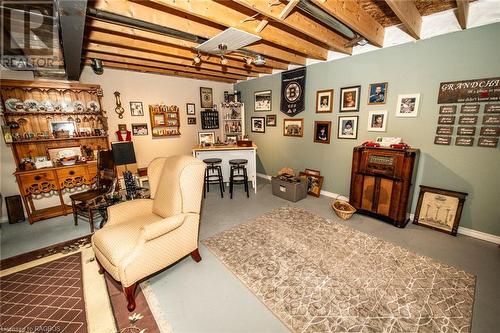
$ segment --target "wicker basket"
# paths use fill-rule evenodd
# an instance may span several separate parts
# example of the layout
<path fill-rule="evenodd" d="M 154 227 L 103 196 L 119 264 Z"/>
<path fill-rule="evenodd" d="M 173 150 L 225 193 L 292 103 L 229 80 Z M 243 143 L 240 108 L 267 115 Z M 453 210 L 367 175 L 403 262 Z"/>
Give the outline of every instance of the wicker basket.
<path fill-rule="evenodd" d="M 356 211 L 356 209 L 351 205 L 348 202 L 340 200 L 335 200 L 331 205 L 337 216 L 339 216 L 341 219 L 346 220 L 350 219 L 352 216 Z"/>

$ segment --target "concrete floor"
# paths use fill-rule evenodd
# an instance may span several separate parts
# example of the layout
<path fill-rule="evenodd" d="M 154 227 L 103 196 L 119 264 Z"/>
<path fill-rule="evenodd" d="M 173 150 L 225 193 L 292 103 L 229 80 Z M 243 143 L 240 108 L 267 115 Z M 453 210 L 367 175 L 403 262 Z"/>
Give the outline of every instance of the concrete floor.
<path fill-rule="evenodd" d="M 285 205 L 295 205 L 325 217 L 334 219 L 341 223 L 401 246 L 414 252 L 431 257 L 477 275 L 476 298 L 474 308 L 472 332 L 482 333 L 497 332 L 500 325 L 500 286 L 500 250 L 497 245 L 461 235 L 454 237 L 412 224 L 403 229 L 396 228 L 389 224 L 363 216 L 355 215 L 350 221 L 342 221 L 336 217 L 329 206 L 331 198 L 324 197 L 318 198 L 310 197 L 295 204 L 273 196 L 268 182 L 263 181 L 258 184 L 258 193 L 247 199 L 242 190 L 238 189 L 233 200 L 229 199 L 227 195 L 222 200 L 217 192 L 210 192 L 203 204 L 202 219 L 200 229 L 200 240 L 204 239 L 275 208 Z M 287 328 L 201 243 L 200 250 L 203 260 L 197 264 L 189 257 L 152 277 L 149 281 L 162 307 L 165 317 L 171 324 L 175 332 L 288 332 Z M 83 221 L 78 227 L 73 226 L 71 216 L 66 216 L 30 225 L 26 223 L 11 225 L 1 224 L 1 259 L 65 240 L 85 235 L 89 232 L 89 225 Z"/>

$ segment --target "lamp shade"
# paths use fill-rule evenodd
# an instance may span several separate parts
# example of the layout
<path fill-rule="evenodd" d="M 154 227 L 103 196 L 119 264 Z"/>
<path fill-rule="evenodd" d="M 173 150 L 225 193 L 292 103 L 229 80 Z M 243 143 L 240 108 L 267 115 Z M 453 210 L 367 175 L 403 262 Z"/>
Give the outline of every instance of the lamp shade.
<path fill-rule="evenodd" d="M 133 142 L 129 141 L 130 142 L 120 142 L 112 143 L 112 148 L 113 158 L 116 165 L 123 165 L 136 163 L 135 151 L 134 150 Z"/>

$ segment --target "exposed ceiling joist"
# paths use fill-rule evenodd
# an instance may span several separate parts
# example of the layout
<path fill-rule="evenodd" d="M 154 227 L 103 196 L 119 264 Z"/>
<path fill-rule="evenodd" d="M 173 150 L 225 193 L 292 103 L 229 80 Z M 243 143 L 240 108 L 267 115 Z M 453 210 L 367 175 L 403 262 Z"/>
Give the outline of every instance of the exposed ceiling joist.
<path fill-rule="evenodd" d="M 278 1 L 272 4 L 271 6 L 268 0 L 233 0 L 237 3 L 255 11 L 267 17 L 271 18 L 284 24 L 290 28 L 300 32 L 323 43 L 333 50 L 339 52 L 347 54 L 352 54 L 352 48 L 344 46 L 348 41 L 348 40 L 314 20 L 296 10 L 292 12 L 292 10 L 299 1 L 291 2 L 286 5 Z M 290 6 L 284 18 L 281 18 L 282 14 L 290 4 L 294 4 L 294 6 Z"/>
<path fill-rule="evenodd" d="M 280 20 L 284 20 L 296 6 L 299 2 L 301 0 L 288 0 L 288 2 L 281 10 L 281 11 L 278 16 Z"/>
<path fill-rule="evenodd" d="M 221 72 L 222 71 L 209 70 L 197 67 L 193 67 L 184 65 L 179 65 L 156 61 L 136 58 L 127 57 L 120 55 L 114 55 L 94 52 L 90 51 L 86 51 L 84 54 L 84 58 L 90 59 L 97 58 L 106 61 L 125 63 L 135 65 L 140 65 L 150 67 L 160 68 L 168 70 L 180 71 L 185 72 L 220 77 L 237 80 L 246 80 L 247 76 Z"/>
<path fill-rule="evenodd" d="M 180 16 L 167 11 L 160 11 L 153 8 L 144 6 L 139 3 L 121 0 L 105 1 L 107 0 L 96 0 L 94 3 L 94 8 L 137 19 L 163 26 L 183 31 L 188 31 L 193 34 L 209 39 L 225 29 L 211 22 L 201 22 L 190 20 L 184 13 Z M 270 43 L 264 42 L 260 42 L 245 48 L 247 49 L 275 59 L 279 59 L 286 62 L 301 65 L 305 65 L 306 61 L 305 57 L 295 52 L 278 47 Z"/>
<path fill-rule="evenodd" d="M 469 9 L 469 0 L 456 0 L 457 6 L 457 17 L 459 24 L 463 30 L 467 28 L 468 15 Z"/>
<path fill-rule="evenodd" d="M 224 5 L 228 2 L 204 1 L 191 1 L 159 0 L 152 0 L 157 4 L 193 15 L 205 20 L 211 21 L 226 27 L 233 27 L 254 34 L 259 23 L 259 20 L 247 20 L 248 15 Z M 268 42 L 290 49 L 314 59 L 326 60 L 327 56 L 327 50 L 321 46 L 304 39 L 298 37 L 291 33 L 276 27 L 270 22 L 265 29 L 261 31 L 258 35 Z"/>
<path fill-rule="evenodd" d="M 146 60 L 153 60 L 166 63 L 181 65 L 223 72 L 224 73 L 230 72 L 234 74 L 249 76 L 257 76 L 261 73 L 271 73 L 272 69 L 263 69 L 262 72 L 256 72 L 243 68 L 239 69 L 235 68 L 230 69 L 223 65 L 205 62 L 195 65 L 193 61 L 191 60 L 180 58 L 169 55 L 165 55 L 147 52 L 147 51 L 134 50 L 126 48 L 126 46 L 119 46 L 121 47 L 104 45 L 97 43 L 89 43 L 84 45 L 84 50 L 95 52 L 134 58 Z"/>
<path fill-rule="evenodd" d="M 408 33 L 415 39 L 420 39 L 420 35 L 422 22 L 422 18 L 420 14 L 413 1 L 403 0 L 385 0 L 388 5 L 400 20 Z"/>
<path fill-rule="evenodd" d="M 311 0 L 314 4 L 340 21 L 351 29 L 364 37 L 372 44 L 379 47 L 383 47 L 384 37 L 384 28 L 355 1 L 345 0 L 347 1 L 333 0 Z"/>
<path fill-rule="evenodd" d="M 61 33 L 61 41 L 67 78 L 70 80 L 79 80 L 81 71 L 81 60 L 83 37 L 85 24 L 85 20 L 87 4 L 87 0 L 76 1 L 74 0 L 59 0 L 57 3 Z"/>
<path fill-rule="evenodd" d="M 207 80 L 223 82 L 230 83 L 235 83 L 236 80 L 219 77 L 209 76 L 200 74 L 184 72 L 144 66 L 128 64 L 107 61 L 103 61 L 104 68 L 105 67 L 117 69 L 134 71 L 146 73 L 160 74 L 165 75 L 179 77 L 184 77 L 202 80 Z M 86 60 L 85 62 L 86 66 L 91 64 L 91 60 Z"/>

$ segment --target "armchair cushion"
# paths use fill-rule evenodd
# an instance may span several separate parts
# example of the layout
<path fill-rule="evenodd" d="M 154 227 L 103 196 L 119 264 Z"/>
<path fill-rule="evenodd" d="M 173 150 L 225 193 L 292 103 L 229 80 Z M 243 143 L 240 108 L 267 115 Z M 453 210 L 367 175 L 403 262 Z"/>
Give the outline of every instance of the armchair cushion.
<path fill-rule="evenodd" d="M 143 226 L 142 229 L 141 241 L 149 241 L 166 234 L 171 231 L 181 226 L 185 219 L 186 215 L 184 214 L 179 214 L 150 224 Z"/>
<path fill-rule="evenodd" d="M 162 220 L 162 217 L 152 213 L 147 214 L 143 214 L 134 218 L 126 222 L 118 223 L 111 225 L 106 224 L 104 228 L 95 232 L 92 238 L 92 243 L 114 266 L 118 266 L 121 260 L 134 249 L 137 245 L 141 236 L 141 229 L 145 226 Z"/>

